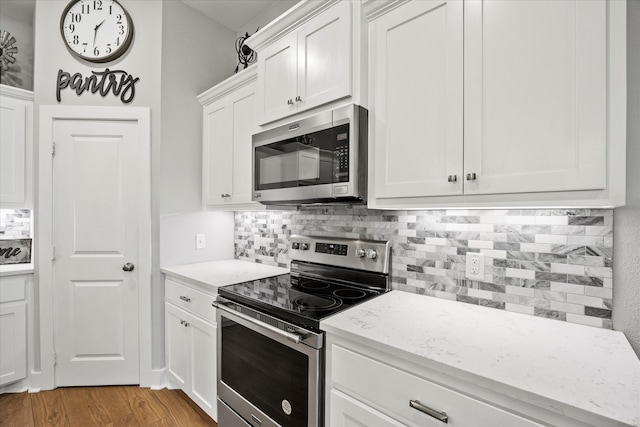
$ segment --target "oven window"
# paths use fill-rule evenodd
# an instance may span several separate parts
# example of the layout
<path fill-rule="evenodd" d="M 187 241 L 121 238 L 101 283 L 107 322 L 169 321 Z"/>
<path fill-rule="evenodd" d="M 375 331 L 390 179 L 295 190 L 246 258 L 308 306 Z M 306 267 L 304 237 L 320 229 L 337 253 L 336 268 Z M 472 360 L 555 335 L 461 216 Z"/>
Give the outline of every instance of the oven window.
<path fill-rule="evenodd" d="M 307 425 L 309 388 L 308 379 L 309 360 L 307 356 L 226 318 L 223 318 L 222 324 L 221 369 L 221 380 L 278 423 L 284 427 Z M 290 410 L 290 415 L 286 414 L 283 406 Z"/>
<path fill-rule="evenodd" d="M 265 190 L 337 183 L 349 181 L 348 161 L 349 151 L 349 123 L 336 127 L 261 146 L 255 148 L 255 190 Z"/>

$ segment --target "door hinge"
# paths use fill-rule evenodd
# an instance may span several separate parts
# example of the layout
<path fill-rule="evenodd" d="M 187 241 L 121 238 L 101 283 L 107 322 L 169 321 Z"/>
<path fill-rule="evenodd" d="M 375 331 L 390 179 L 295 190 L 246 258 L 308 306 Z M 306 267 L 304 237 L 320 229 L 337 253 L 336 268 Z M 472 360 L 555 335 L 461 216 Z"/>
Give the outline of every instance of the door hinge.
<path fill-rule="evenodd" d="M 52 142 L 52 146 L 51 155 L 54 156 L 55 156 L 56 146 L 55 142 Z"/>
<path fill-rule="evenodd" d="M 53 363 L 55 367 L 57 364 L 57 352 L 54 352 L 53 355 Z"/>
<path fill-rule="evenodd" d="M 56 247 L 54 247 L 56 246 L 52 247 L 51 259 L 53 262 L 56 258 Z"/>

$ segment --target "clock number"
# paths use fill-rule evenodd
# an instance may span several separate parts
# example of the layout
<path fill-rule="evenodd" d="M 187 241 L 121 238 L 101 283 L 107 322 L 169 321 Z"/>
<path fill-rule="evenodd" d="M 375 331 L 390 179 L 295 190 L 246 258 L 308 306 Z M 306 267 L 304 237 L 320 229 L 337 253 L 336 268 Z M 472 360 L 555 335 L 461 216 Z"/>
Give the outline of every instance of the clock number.
<path fill-rule="evenodd" d="M 81 22 L 81 14 L 77 13 L 72 13 L 71 16 L 71 21 L 74 22 L 78 23 Z"/>
<path fill-rule="evenodd" d="M 123 25 L 119 25 L 120 31 L 119 30 L 119 35 L 123 35 L 125 34 L 124 27 Z"/>
<path fill-rule="evenodd" d="M 94 3 L 94 10 L 102 10 L 102 0 L 94 0 L 93 5 Z"/>
<path fill-rule="evenodd" d="M 95 49 L 94 47 L 94 52 L 93 52 L 95 56 L 99 56 L 100 52 L 99 54 L 99 51 L 97 47 Z"/>
<path fill-rule="evenodd" d="M 78 35 L 74 35 L 73 37 L 73 41 L 71 42 L 75 45 L 78 45 L 79 43 L 79 37 Z"/>
<path fill-rule="evenodd" d="M 119 36 L 116 40 L 116 46 L 120 46 L 120 39 Z"/>
<path fill-rule="evenodd" d="M 122 16 L 123 15 L 120 14 L 116 15 L 117 22 L 116 23 L 118 24 L 122 24 Z"/>
<path fill-rule="evenodd" d="M 81 11 L 82 14 L 89 14 L 90 12 L 90 6 L 85 4 L 81 5 L 82 8 Z"/>
<path fill-rule="evenodd" d="M 84 46 L 83 53 L 86 53 L 86 51 L 88 43 L 84 42 L 86 43 L 81 44 Z"/>
<path fill-rule="evenodd" d="M 107 44 L 106 54 L 110 54 L 112 52 L 111 45 L 112 44 Z"/>
<path fill-rule="evenodd" d="M 71 33 L 73 33 L 75 30 L 75 26 L 74 24 L 70 24 L 68 27 Z"/>

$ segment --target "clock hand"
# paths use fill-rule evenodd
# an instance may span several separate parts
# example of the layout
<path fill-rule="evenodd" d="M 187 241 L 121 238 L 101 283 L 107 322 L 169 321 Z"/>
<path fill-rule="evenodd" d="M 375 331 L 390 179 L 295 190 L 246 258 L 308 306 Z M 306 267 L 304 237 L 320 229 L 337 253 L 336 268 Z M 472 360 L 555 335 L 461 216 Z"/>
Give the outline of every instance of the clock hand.
<path fill-rule="evenodd" d="M 96 25 L 96 27 L 94 29 L 94 36 L 93 45 L 95 48 L 96 39 L 97 35 L 97 31 L 101 25 L 105 22 L 105 19 L 103 19 L 103 21 Z"/>

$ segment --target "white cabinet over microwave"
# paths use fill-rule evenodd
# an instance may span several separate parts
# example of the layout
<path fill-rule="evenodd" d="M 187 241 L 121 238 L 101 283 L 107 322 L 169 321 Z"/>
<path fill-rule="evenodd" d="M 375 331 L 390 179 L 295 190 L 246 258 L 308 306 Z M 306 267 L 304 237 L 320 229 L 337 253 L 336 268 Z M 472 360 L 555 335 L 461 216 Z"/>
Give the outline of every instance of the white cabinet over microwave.
<path fill-rule="evenodd" d="M 302 1 L 248 39 L 246 43 L 258 53 L 258 80 L 257 97 L 259 124 L 263 125 L 340 100 L 365 105 L 360 96 L 366 80 L 360 71 L 363 38 L 360 34 L 361 24 L 360 14 L 361 2 L 348 0 Z"/>

